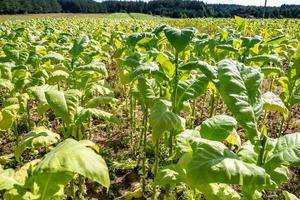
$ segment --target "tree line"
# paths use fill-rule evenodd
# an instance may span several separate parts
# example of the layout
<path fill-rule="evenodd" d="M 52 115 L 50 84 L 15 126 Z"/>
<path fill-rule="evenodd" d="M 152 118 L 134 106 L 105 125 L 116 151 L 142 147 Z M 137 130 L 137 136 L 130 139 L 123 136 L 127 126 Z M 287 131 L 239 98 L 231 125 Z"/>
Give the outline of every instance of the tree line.
<path fill-rule="evenodd" d="M 96 2 L 92 0 L 0 0 L 0 14 L 15 14 L 38 13 L 57 13 L 61 12 L 74 13 L 103 13 L 126 12 L 136 12 L 155 15 L 178 18 L 183 18 L 187 17 L 191 18 L 198 17 L 232 17 L 236 15 L 244 17 L 252 17 L 259 18 L 263 17 L 264 7 L 218 4 L 208 4 L 195 0 L 153 0 L 148 2 L 142 1 L 120 1 L 112 0 L 100 2 Z M 283 5 L 280 7 L 267 7 L 266 9 L 265 16 L 269 18 L 300 18 L 300 5 Z"/>

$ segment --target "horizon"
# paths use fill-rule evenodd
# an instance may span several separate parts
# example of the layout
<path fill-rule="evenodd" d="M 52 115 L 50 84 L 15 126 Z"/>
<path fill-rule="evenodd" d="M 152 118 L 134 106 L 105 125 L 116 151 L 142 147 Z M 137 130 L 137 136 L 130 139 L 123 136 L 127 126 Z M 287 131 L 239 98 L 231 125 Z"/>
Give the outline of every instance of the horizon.
<path fill-rule="evenodd" d="M 202 1 L 208 4 L 233 4 L 247 6 L 264 6 L 265 0 L 253 0 L 249 1 L 233 0 L 199 0 Z M 300 5 L 300 0 L 268 0 L 267 5 L 268 6 L 274 6 L 279 7 L 284 4 L 291 5 Z M 101 0 L 95 0 L 93 1 L 99 2 L 103 1 Z M 144 0 L 147 1 L 149 0 Z M 135 0 L 131 0 L 133 1 Z"/>

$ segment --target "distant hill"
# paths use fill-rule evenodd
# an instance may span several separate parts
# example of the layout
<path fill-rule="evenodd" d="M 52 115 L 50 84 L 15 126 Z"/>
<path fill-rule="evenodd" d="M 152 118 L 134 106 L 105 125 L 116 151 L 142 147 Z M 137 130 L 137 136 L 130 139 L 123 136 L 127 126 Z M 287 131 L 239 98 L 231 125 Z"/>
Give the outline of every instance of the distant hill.
<path fill-rule="evenodd" d="M 147 1 L 115 1 L 117 0 L 110 1 L 96 2 L 92 0 L 0 0 L 0 14 L 15 14 L 38 13 L 56 13 L 60 12 L 73 13 L 115 13 L 117 12 L 140 13 L 178 18 L 182 18 L 189 17 L 187 18 L 202 17 L 232 17 L 236 15 L 244 17 L 259 18 L 263 17 L 264 7 L 218 4 L 207 4 L 197 0 L 154 0 L 146 2 Z M 266 9 L 265 16 L 271 18 L 300 18 L 300 5 L 283 5 L 280 7 L 267 7 Z"/>

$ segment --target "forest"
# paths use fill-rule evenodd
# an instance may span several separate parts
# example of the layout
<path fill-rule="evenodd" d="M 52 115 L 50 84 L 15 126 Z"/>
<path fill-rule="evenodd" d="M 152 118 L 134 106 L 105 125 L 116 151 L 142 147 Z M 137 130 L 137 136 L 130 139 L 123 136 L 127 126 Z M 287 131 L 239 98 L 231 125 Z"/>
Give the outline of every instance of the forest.
<path fill-rule="evenodd" d="M 146 2 L 142 1 L 115 1 L 117 0 L 97 2 L 90 0 L 0 0 L 0 14 L 16 14 L 39 13 L 112 13 L 119 12 L 130 13 L 134 12 L 176 18 L 186 18 L 209 17 L 220 18 L 224 17 L 227 18 L 236 16 L 236 15 L 248 18 L 263 18 L 265 12 L 265 17 L 270 18 L 300 18 L 300 5 L 283 5 L 279 7 L 267 7 L 264 11 L 264 7 L 250 6 L 215 4 L 207 4 L 201 1 L 173 0 L 154 0 Z"/>

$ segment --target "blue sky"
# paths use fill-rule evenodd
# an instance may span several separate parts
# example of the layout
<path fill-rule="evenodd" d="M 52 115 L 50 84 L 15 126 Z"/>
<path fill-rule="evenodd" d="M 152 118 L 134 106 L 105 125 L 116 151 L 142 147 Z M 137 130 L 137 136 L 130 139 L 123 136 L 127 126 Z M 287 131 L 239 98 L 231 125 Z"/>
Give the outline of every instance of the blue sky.
<path fill-rule="evenodd" d="M 204 2 L 209 3 L 219 3 L 232 4 L 249 5 L 263 6 L 265 0 L 203 0 Z M 268 6 L 279 6 L 283 4 L 295 4 L 300 5 L 300 0 L 268 0 Z M 100 0 L 95 0 L 98 1 L 102 1 Z"/>

